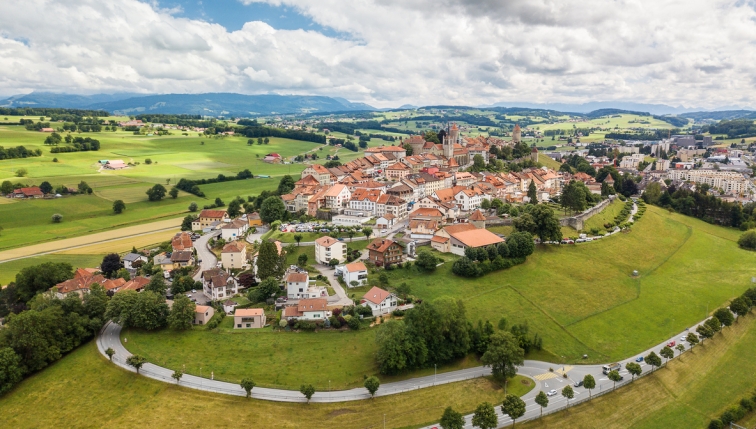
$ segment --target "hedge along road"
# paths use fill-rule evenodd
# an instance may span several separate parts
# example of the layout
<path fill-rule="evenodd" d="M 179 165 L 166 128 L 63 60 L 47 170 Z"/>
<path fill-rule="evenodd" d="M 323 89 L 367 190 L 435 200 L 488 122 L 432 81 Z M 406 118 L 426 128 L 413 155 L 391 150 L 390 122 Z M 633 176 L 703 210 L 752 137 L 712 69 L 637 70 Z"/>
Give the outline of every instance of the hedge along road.
<path fill-rule="evenodd" d="M 521 420 L 538 417 L 541 408 L 533 401 L 539 391 L 557 390 L 559 393 L 563 387 L 583 379 L 585 375 L 592 374 L 596 381 L 596 386 L 591 393 L 595 395 L 614 389 L 614 383 L 603 374 L 601 365 L 560 365 L 547 362 L 526 360 L 518 369 L 518 374 L 535 379 L 537 387 L 522 397 L 528 410 Z M 386 396 L 438 385 L 445 384 L 490 375 L 492 369 L 483 366 L 394 382 L 382 384 L 375 396 Z M 100 353 L 107 357 L 105 351 L 111 347 L 115 352 L 112 362 L 128 371 L 137 372 L 134 368 L 126 364 L 126 360 L 131 354 L 120 341 L 121 326 L 109 321 L 97 337 L 97 346 Z M 216 393 L 240 396 L 246 395 L 245 391 L 237 384 L 213 380 L 211 374 L 205 374 L 201 377 L 185 374 L 178 383 L 184 387 Z M 315 392 L 310 402 L 342 402 L 369 399 L 370 395 L 365 388 L 356 388 L 348 390 Z M 256 387 L 252 390 L 251 396 L 257 399 L 282 402 L 306 402 L 306 398 L 299 392 L 291 390 Z M 616 384 L 621 386 L 629 382 L 631 377 L 624 368 L 626 363 L 635 361 L 636 356 L 644 356 L 653 351 L 657 352 L 671 341 L 677 341 L 689 331 L 693 332 L 698 324 L 652 348 L 619 362 L 622 366 L 620 374 L 624 376 L 624 380 Z M 171 376 L 174 371 L 147 362 L 138 373 L 150 378 L 168 383 L 176 383 Z M 552 412 L 564 408 L 569 405 L 563 397 L 551 397 L 548 411 Z M 573 401 L 584 400 L 589 392 L 583 387 L 574 387 L 575 397 Z M 509 423 L 508 417 L 499 415 L 499 421 L 502 426 Z M 640 363 L 645 374 L 651 369 L 644 361 Z"/>
<path fill-rule="evenodd" d="M 88 246 L 94 244 L 104 243 L 121 239 L 150 234 L 157 232 L 173 230 L 177 231 L 181 224 L 182 218 L 175 218 L 139 225 L 133 226 L 77 237 L 49 242 L 18 248 L 8 250 L 0 252 L 0 263 L 59 252 Z M 56 225 L 51 225 L 52 229 Z"/>

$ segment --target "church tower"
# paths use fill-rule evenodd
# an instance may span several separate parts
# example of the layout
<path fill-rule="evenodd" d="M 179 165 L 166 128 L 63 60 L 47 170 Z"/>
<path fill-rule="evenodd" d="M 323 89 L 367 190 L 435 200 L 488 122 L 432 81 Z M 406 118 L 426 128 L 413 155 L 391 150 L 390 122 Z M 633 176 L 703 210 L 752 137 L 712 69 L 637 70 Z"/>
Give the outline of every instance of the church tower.
<path fill-rule="evenodd" d="M 443 148 L 444 156 L 448 159 L 452 158 L 454 154 L 454 144 L 457 143 L 459 136 L 459 130 L 456 124 L 453 124 L 449 131 L 449 135 L 444 138 L 443 144 Z"/>

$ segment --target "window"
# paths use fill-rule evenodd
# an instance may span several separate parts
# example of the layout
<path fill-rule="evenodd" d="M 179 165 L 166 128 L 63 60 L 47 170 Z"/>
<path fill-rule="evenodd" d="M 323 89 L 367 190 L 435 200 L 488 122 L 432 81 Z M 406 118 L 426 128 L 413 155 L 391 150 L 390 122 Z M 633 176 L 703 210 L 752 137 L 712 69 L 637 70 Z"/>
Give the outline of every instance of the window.
<path fill-rule="evenodd" d="M 251 326 L 251 324 L 247 323 L 246 326 L 248 328 L 252 327 Z"/>
<path fill-rule="evenodd" d="M 237 328 L 241 328 L 243 326 L 241 324 L 237 324 Z"/>

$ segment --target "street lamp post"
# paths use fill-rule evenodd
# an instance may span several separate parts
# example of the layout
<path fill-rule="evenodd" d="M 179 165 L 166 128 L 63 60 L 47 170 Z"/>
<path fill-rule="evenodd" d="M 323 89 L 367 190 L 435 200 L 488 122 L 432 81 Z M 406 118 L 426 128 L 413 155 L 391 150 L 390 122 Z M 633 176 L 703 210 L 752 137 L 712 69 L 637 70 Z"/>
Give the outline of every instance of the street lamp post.
<path fill-rule="evenodd" d="M 437 368 L 437 364 L 434 364 L 434 385 L 436 384 Z"/>

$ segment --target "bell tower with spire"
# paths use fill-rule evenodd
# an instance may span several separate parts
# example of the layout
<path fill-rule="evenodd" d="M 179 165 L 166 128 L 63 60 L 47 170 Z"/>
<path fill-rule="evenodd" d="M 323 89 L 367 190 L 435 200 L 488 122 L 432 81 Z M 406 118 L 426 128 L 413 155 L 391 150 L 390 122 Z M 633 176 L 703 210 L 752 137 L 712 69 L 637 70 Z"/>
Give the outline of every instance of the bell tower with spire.
<path fill-rule="evenodd" d="M 447 159 L 451 159 L 454 154 L 454 144 L 458 142 L 459 136 L 459 130 L 455 122 L 449 130 L 449 134 L 444 138 L 443 145 L 443 151 L 444 155 Z"/>

